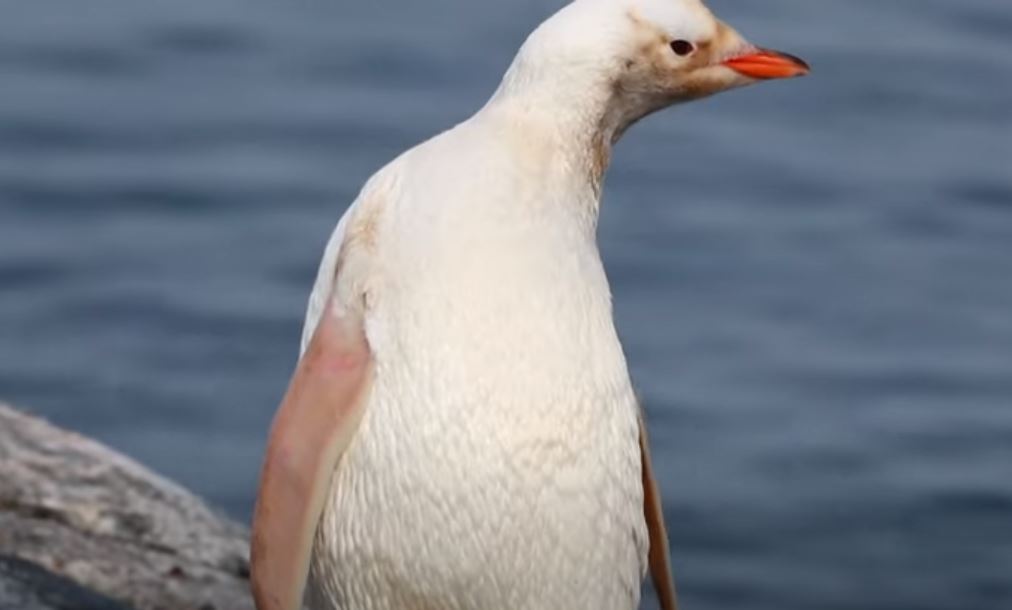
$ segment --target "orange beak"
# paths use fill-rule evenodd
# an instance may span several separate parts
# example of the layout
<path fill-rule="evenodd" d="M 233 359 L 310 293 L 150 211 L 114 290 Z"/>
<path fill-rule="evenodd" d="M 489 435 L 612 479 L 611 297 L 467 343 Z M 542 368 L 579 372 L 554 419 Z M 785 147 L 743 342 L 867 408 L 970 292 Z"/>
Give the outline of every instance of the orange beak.
<path fill-rule="evenodd" d="M 739 73 L 751 78 L 763 80 L 797 77 L 807 75 L 811 69 L 806 62 L 795 56 L 781 52 L 763 49 L 758 49 L 722 62 L 724 65 Z"/>

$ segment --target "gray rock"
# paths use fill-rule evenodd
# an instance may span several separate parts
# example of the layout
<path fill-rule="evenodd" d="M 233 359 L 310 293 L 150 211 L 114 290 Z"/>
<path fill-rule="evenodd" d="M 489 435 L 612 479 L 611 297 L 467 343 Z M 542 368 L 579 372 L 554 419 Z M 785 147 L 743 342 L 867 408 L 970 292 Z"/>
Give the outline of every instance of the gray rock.
<path fill-rule="evenodd" d="M 88 590 L 65 578 L 53 574 L 34 564 L 12 557 L 0 555 L 0 610 L 131 610 L 125 606 L 111 599 Z"/>
<path fill-rule="evenodd" d="M 140 610 L 252 610 L 253 606 L 248 590 L 248 531 L 215 512 L 194 495 L 101 444 L 0 404 L 0 554 L 21 558 L 107 596 L 127 603 Z"/>

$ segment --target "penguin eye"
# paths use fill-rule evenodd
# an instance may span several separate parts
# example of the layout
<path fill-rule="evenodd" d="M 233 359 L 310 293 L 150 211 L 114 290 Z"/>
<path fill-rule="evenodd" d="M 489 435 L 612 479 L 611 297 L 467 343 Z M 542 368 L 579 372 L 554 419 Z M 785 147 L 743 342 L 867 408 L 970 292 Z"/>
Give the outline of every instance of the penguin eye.
<path fill-rule="evenodd" d="M 679 56 L 686 56 L 690 54 L 694 51 L 694 46 L 691 42 L 684 40 L 675 40 L 670 45 L 675 54 Z"/>

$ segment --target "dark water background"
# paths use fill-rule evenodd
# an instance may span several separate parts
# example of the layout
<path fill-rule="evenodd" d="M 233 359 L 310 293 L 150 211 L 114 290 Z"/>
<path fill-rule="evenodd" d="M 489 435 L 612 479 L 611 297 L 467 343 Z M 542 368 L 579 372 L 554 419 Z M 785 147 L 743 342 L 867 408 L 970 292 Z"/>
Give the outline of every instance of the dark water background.
<path fill-rule="evenodd" d="M 752 3 L 712 0 L 714 9 L 755 41 L 803 54 L 816 69 L 809 79 L 765 85 L 666 112 L 636 127 L 616 151 L 600 233 L 628 358 L 650 414 L 681 596 L 687 609 L 1012 610 L 1012 3 L 1007 0 L 770 0 Z M 559 4 L 543 0 L 408 0 L 263 2 L 227 0 L 9 0 L 0 4 L 0 397 L 107 442 L 192 488 L 240 519 L 248 518 L 264 434 L 294 361 L 304 305 L 325 238 L 365 178 L 397 152 L 468 115 L 487 98 L 526 32 Z"/>

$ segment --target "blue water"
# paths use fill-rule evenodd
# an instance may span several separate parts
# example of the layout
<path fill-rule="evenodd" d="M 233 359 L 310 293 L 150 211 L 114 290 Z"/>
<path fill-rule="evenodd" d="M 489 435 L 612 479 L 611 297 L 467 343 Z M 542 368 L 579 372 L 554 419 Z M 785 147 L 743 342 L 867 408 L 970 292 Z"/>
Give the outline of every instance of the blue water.
<path fill-rule="evenodd" d="M 607 185 L 600 239 L 613 284 L 618 322 L 635 379 L 649 412 L 682 601 L 687 609 L 1002 610 L 1012 608 L 1012 4 L 1006 0 L 711 1 L 714 9 L 755 41 L 801 54 L 815 66 L 813 77 L 739 91 L 663 113 L 640 124 L 620 143 Z M 248 519 L 265 431 L 293 364 L 305 301 L 325 238 L 365 178 L 399 151 L 466 116 L 486 99 L 527 31 L 560 4 L 543 0 L 395 0 L 265 3 L 230 0 L 16 0 L 0 5 L 0 397 L 105 441 L 187 485 L 240 519 Z"/>

